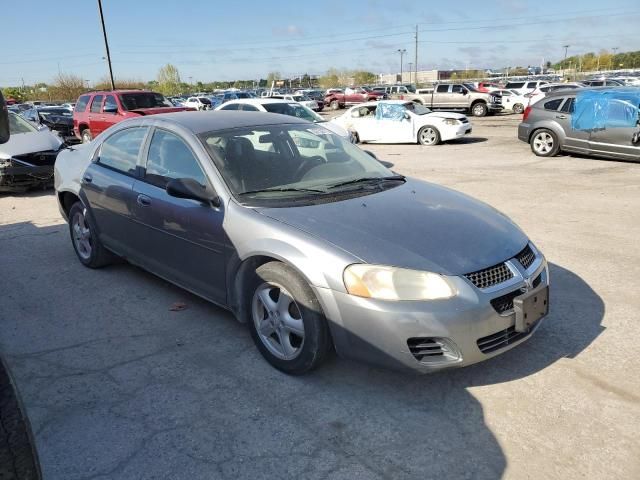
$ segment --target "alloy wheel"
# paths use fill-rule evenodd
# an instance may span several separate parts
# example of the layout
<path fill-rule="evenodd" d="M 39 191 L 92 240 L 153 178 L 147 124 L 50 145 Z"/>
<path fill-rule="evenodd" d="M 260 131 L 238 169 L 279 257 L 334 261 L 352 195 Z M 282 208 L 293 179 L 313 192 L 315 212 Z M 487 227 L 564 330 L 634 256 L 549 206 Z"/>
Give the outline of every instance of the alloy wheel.
<path fill-rule="evenodd" d="M 84 260 L 89 260 L 92 253 L 92 245 L 91 232 L 85 216 L 82 212 L 77 212 L 74 216 L 72 220 L 73 241 L 79 256 Z"/>
<path fill-rule="evenodd" d="M 420 135 L 421 139 L 421 143 L 424 145 L 431 145 L 435 143 L 437 139 L 437 135 L 436 131 L 432 128 L 431 127 L 427 127 L 422 131 Z"/>
<path fill-rule="evenodd" d="M 266 348 L 276 357 L 283 360 L 293 360 L 301 353 L 304 342 L 305 332 L 301 311 L 293 297 L 287 290 L 280 285 L 273 283 L 264 283 L 256 289 L 252 301 L 252 318 L 259 337 Z"/>
<path fill-rule="evenodd" d="M 554 140 L 552 136 L 547 132 L 540 132 L 534 137 L 533 146 L 536 152 L 543 154 L 547 154 L 553 149 L 554 145 Z"/>

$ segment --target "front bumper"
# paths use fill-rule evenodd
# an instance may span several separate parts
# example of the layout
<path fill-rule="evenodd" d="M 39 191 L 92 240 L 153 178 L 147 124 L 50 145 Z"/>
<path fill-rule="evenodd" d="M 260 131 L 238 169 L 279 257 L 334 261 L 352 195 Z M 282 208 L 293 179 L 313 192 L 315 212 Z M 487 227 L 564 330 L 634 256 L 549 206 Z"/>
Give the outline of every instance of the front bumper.
<path fill-rule="evenodd" d="M 540 325 L 541 319 L 527 332 L 509 336 L 505 333 L 506 343 L 487 353 L 483 353 L 478 344 L 479 340 L 513 330 L 515 323 L 515 313 L 511 310 L 500 315 L 491 304 L 491 300 L 526 287 L 525 278 L 528 282 L 539 277 L 539 286 L 549 286 L 548 266 L 540 253 L 533 265 L 520 276 L 486 291 L 479 290 L 463 277 L 451 277 L 459 294 L 454 299 L 428 302 L 395 302 L 366 299 L 327 289 L 315 288 L 316 293 L 330 322 L 330 327 L 337 352 L 342 356 L 355 359 L 387 368 L 416 371 L 426 373 L 447 368 L 467 366 L 501 354 L 528 339 Z M 442 346 L 443 355 L 418 358 L 410 350 L 408 341 L 415 345 L 416 339 L 438 343 Z"/>

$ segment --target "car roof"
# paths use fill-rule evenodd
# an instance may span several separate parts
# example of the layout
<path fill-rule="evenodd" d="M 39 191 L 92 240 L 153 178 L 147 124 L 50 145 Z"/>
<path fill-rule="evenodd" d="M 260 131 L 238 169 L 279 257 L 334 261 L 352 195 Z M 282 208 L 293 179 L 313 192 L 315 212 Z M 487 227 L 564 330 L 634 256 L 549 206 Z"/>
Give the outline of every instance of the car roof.
<path fill-rule="evenodd" d="M 154 115 L 155 118 L 180 125 L 196 134 L 212 131 L 236 128 L 281 124 L 301 123 L 305 124 L 310 122 L 294 117 L 287 117 L 286 121 L 283 121 L 283 115 L 263 112 L 237 111 L 185 111 L 183 112 L 178 112 Z M 142 119 L 147 117 L 138 117 Z"/>
<path fill-rule="evenodd" d="M 547 100 L 556 97 L 576 96 L 579 93 L 591 91 L 611 91 L 615 92 L 620 90 L 622 87 L 601 86 L 599 87 L 588 87 L 575 89 L 557 90 L 546 94 L 543 100 Z M 533 105 L 538 105 L 544 102 L 538 102 Z M 626 87 L 629 88 L 635 88 L 633 87 Z"/>
<path fill-rule="evenodd" d="M 290 100 L 280 99 L 276 99 L 267 97 L 265 98 L 247 98 L 235 99 L 225 103 L 225 105 L 230 104 L 240 103 L 247 104 L 245 103 L 252 104 L 260 105 L 271 104 L 280 104 L 284 103 L 286 104 L 297 103 Z"/>

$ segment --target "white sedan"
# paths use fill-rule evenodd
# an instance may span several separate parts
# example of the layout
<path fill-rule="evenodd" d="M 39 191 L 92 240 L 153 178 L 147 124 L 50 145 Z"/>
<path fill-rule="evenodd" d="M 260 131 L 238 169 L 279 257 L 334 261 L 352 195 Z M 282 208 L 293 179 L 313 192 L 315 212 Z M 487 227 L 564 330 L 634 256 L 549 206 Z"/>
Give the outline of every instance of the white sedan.
<path fill-rule="evenodd" d="M 337 117 L 329 122 L 340 126 L 353 133 L 357 140 L 361 142 L 382 143 L 413 143 L 417 142 L 423 145 L 436 145 L 445 141 L 461 138 L 472 132 L 472 127 L 466 116 L 458 113 L 444 112 L 433 112 L 420 104 L 399 100 L 380 101 L 363 103 L 350 108 L 342 115 Z"/>
<path fill-rule="evenodd" d="M 505 89 L 501 89 L 491 92 L 501 96 L 503 106 L 505 110 L 510 111 L 517 114 L 522 114 L 525 108 L 529 103 L 529 98 L 521 94 L 517 90 Z"/>

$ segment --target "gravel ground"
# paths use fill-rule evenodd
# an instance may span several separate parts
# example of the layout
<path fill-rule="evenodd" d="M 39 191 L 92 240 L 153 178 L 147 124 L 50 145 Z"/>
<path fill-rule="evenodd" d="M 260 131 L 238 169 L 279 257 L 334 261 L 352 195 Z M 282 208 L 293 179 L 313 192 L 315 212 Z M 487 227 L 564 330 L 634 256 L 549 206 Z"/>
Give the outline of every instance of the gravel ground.
<path fill-rule="evenodd" d="M 45 479 L 132 479 L 299 478 L 364 479 L 445 478 L 508 479 L 640 478 L 640 358 L 638 354 L 640 253 L 640 165 L 567 156 L 538 159 L 516 137 L 517 115 L 473 119 L 473 137 L 437 147 L 366 145 L 396 171 L 455 188 L 489 203 L 516 220 L 551 262 L 551 313 L 530 341 L 489 361 L 467 368 L 423 376 L 393 373 L 336 358 L 311 375 L 295 378 L 282 375 L 264 362 L 251 342 L 247 329 L 225 312 L 132 266 L 118 265 L 98 271 L 83 268 L 76 259 L 51 191 L 0 197 L 0 291 L 0 346 L 11 366 L 32 423 Z M 169 311 L 174 302 L 185 302 L 187 310 Z"/>

